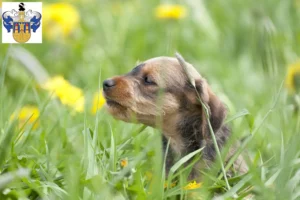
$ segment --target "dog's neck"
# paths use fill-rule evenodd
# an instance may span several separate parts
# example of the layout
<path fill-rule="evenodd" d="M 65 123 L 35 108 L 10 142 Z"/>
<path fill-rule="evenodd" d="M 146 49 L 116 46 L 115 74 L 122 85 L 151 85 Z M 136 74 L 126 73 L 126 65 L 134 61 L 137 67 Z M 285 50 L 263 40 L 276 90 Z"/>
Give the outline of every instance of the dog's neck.
<path fill-rule="evenodd" d="M 170 116 L 169 116 L 164 119 L 163 122 L 162 128 L 163 134 L 167 141 L 170 140 L 170 145 L 172 149 L 177 155 L 181 155 L 184 152 L 185 148 L 185 143 L 181 133 L 179 131 L 176 124 L 180 121 L 180 116 L 179 114 L 175 114 Z"/>
<path fill-rule="evenodd" d="M 196 113 L 188 116 L 182 113 L 178 113 L 168 117 L 164 120 L 163 127 L 163 133 L 165 138 L 170 140 L 170 145 L 175 153 L 180 155 L 184 155 L 191 152 L 201 148 L 203 139 L 201 130 L 201 126 L 202 122 L 201 115 Z"/>
<path fill-rule="evenodd" d="M 210 133 L 203 133 L 203 131 L 209 131 L 208 128 L 203 128 L 203 126 L 207 126 L 203 119 L 203 115 L 198 112 L 193 113 L 183 113 L 175 114 L 171 116 L 164 120 L 163 127 L 163 131 L 164 137 L 168 140 L 170 140 L 170 144 L 171 148 L 177 155 L 182 156 L 192 152 L 205 146 L 205 148 L 203 151 L 203 156 L 212 159 L 215 157 L 215 151 L 213 143 L 210 137 L 204 139 L 203 135 L 210 135 Z M 224 145 L 228 138 L 230 131 L 226 125 L 222 125 L 218 130 L 215 130 L 215 135 L 218 143 L 220 147 Z"/>

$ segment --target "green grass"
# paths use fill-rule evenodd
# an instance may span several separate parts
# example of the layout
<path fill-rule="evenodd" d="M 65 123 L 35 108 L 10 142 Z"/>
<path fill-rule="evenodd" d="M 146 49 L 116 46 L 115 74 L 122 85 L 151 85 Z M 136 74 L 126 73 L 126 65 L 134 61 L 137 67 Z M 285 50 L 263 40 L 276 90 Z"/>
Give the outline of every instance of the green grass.
<path fill-rule="evenodd" d="M 174 1 L 187 7 L 189 16 L 178 21 L 155 19 L 154 10 L 161 1 L 107 1 L 72 1 L 81 16 L 81 23 L 70 37 L 58 40 L 49 40 L 44 37 L 43 44 L 37 45 L 30 44 L 16 45 L 1 44 L 0 51 L 0 199 L 151 199 L 210 199 L 215 195 L 222 199 L 241 199 L 250 194 L 254 195 L 254 199 L 300 199 L 300 119 L 296 101 L 300 94 L 288 94 L 284 81 L 288 65 L 299 59 L 300 45 L 300 4 L 298 0 L 276 0 L 252 1 L 222 0 L 198 1 Z M 178 162 L 173 167 L 172 177 L 166 177 L 162 169 L 164 158 L 161 151 L 161 131 L 135 124 L 130 124 L 115 120 L 102 108 L 95 116 L 91 114 L 92 95 L 96 92 L 104 79 L 116 75 L 125 73 L 132 69 L 137 62 L 161 55 L 174 56 L 176 51 L 180 52 L 187 61 L 193 64 L 207 80 L 217 94 L 226 104 L 229 111 L 227 119 L 233 134 L 228 146 L 239 140 L 243 139 L 238 151 L 248 155 L 249 173 L 243 176 L 235 176 L 228 179 L 230 190 L 220 172 L 219 161 L 210 170 L 203 170 L 203 183 L 200 189 L 187 191 L 182 189 L 188 183 L 186 179 L 192 165 L 182 167 L 188 157 L 194 162 L 201 158 L 197 152 Z M 32 74 L 26 71 L 23 63 L 9 55 L 14 47 L 22 47 L 35 56 L 51 76 L 62 75 L 73 84 L 83 89 L 86 99 L 86 108 L 84 113 L 76 113 L 56 100 L 50 99 L 50 94 L 38 87 Z M 21 129 L 17 122 L 9 119 L 15 110 L 27 104 L 37 105 L 41 112 L 38 128 L 33 130 L 33 124 L 28 123 Z M 165 179 L 170 183 L 178 178 L 177 187 L 164 189 Z M 128 166 L 124 168 L 119 164 L 122 159 L 128 159 Z M 51 27 L 43 27 L 45 31 Z"/>

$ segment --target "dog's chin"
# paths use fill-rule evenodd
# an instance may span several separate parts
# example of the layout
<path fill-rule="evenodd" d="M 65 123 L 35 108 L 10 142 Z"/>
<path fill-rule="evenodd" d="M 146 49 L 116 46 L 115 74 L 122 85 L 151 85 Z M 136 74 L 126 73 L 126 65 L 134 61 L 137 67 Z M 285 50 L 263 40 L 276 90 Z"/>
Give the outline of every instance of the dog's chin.
<path fill-rule="evenodd" d="M 116 101 L 110 99 L 106 99 L 106 105 L 111 108 L 118 108 L 125 107 L 123 106 L 119 103 Z"/>
<path fill-rule="evenodd" d="M 106 101 L 106 105 L 105 106 L 109 113 L 116 119 L 131 123 L 141 123 L 150 126 L 154 126 L 154 122 L 155 116 L 147 115 L 143 115 L 135 113 L 135 112 L 128 107 L 123 106 L 123 105 L 116 101 L 107 99 Z"/>
<path fill-rule="evenodd" d="M 106 98 L 106 102 L 105 106 L 108 112 L 115 118 L 119 120 L 125 121 L 126 122 L 130 122 L 129 118 L 129 109 L 126 107 L 122 105 L 118 102 L 113 100 L 107 99 Z"/>

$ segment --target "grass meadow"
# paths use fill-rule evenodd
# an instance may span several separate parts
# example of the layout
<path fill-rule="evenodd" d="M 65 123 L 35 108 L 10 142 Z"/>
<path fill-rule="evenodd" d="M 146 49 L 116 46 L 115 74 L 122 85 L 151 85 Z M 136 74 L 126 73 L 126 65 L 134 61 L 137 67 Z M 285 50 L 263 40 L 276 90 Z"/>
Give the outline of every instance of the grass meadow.
<path fill-rule="evenodd" d="M 184 1 L 92 0 L 54 1 L 43 1 L 43 44 L 0 44 L 0 199 L 71 199 L 121 200 L 126 199 L 232 199 L 295 200 L 300 198 L 300 117 L 299 113 L 300 97 L 300 0 L 266 0 L 258 1 L 246 0 L 242 1 L 234 0 L 188 0 Z M 101 94 L 102 81 L 112 76 L 128 72 L 140 61 L 159 56 L 174 56 L 176 52 L 180 52 L 188 62 L 192 63 L 207 80 L 217 94 L 228 106 L 228 116 L 226 121 L 232 129 L 232 137 L 227 146 L 231 146 L 238 140 L 242 141 L 237 153 L 245 153 L 250 172 L 241 176 L 236 175 L 228 178 L 229 186 L 220 172 L 219 159 L 211 169 L 202 169 L 203 177 L 202 182 L 188 181 L 187 177 L 191 167 L 184 164 L 189 158 L 194 162 L 201 158 L 201 151 L 190 155 L 173 166 L 174 173 L 167 178 L 164 173 L 160 131 L 137 124 L 130 124 L 115 120 L 105 111 Z M 166 4 L 178 6 L 158 7 Z"/>

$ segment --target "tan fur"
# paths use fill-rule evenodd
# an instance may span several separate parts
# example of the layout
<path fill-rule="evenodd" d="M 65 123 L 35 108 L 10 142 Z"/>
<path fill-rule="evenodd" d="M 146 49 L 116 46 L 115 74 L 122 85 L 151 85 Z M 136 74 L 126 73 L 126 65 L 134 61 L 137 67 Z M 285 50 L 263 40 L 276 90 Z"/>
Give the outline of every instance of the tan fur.
<path fill-rule="evenodd" d="M 192 151 L 206 144 L 204 153 L 203 151 L 204 162 L 197 166 L 201 166 L 212 163 L 214 152 L 210 133 L 208 127 L 208 122 L 202 107 L 198 100 L 198 97 L 194 87 L 191 87 L 189 80 L 191 77 L 194 81 L 196 89 L 200 95 L 201 100 L 209 107 L 210 121 L 220 146 L 223 146 L 229 136 L 229 129 L 223 123 L 226 116 L 226 109 L 224 105 L 220 100 L 213 92 L 206 81 L 196 70 L 191 64 L 187 63 L 187 70 L 181 66 L 177 59 L 168 57 L 158 57 L 146 61 L 126 75 L 113 77 L 109 81 L 113 81 L 113 86 L 108 87 L 104 81 L 104 95 L 107 100 L 107 110 L 116 118 L 128 122 L 140 123 L 157 128 L 161 128 L 166 139 L 170 139 L 170 145 L 173 152 L 179 156 L 183 156 Z M 242 173 L 248 170 L 242 158 L 239 158 L 234 165 L 234 167 L 242 166 Z M 150 80 L 151 84 L 146 82 Z"/>

